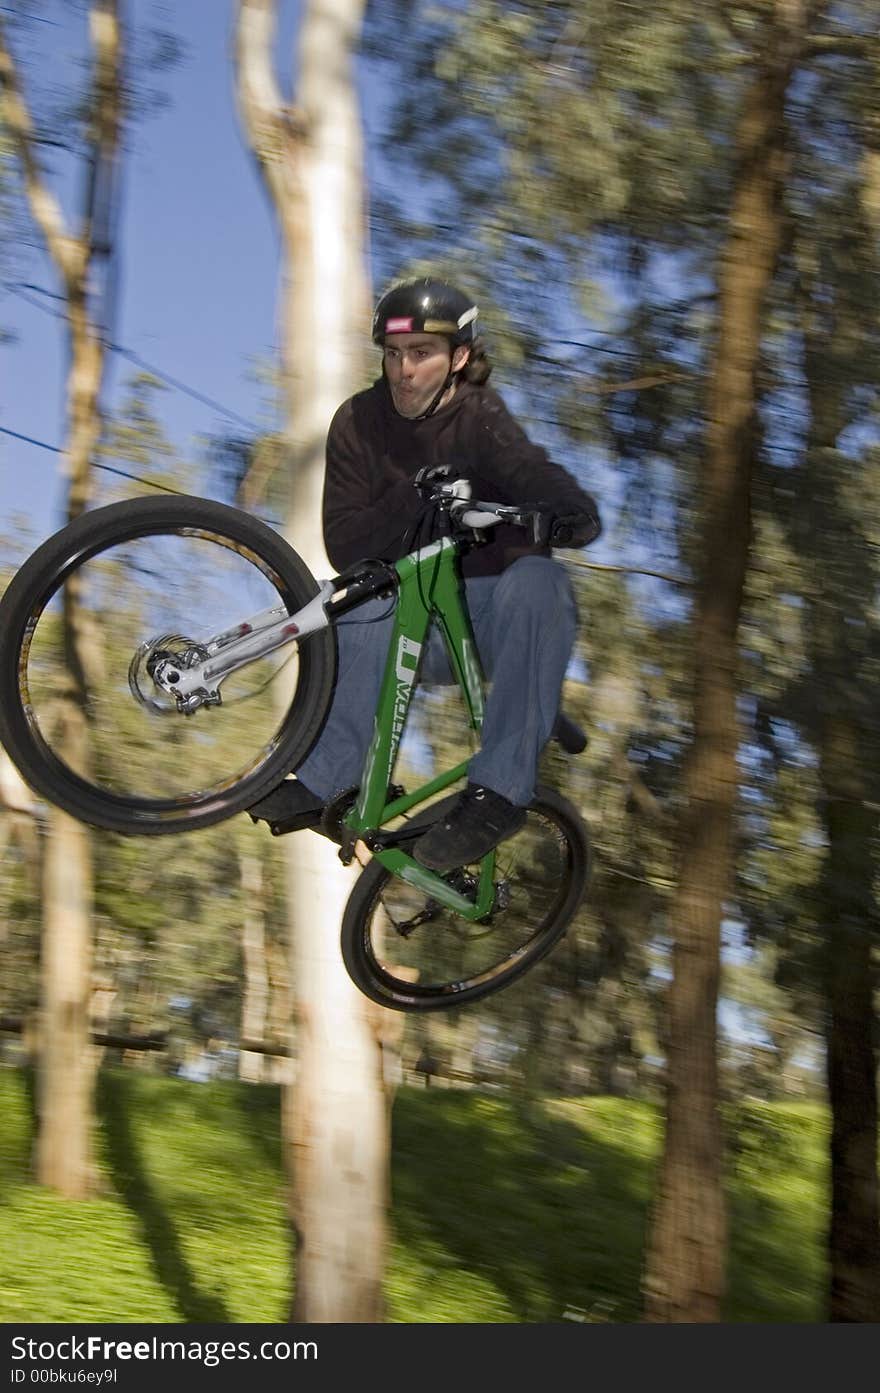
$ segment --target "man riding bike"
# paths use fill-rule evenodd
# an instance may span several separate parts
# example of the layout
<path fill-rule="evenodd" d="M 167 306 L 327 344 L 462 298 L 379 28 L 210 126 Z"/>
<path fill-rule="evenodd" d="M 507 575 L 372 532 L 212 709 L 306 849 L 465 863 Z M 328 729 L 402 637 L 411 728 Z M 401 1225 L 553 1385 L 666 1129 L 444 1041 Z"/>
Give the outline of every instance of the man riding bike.
<path fill-rule="evenodd" d="M 369 556 L 392 562 L 436 537 L 414 481 L 420 471 L 446 465 L 470 479 L 473 495 L 516 506 L 541 508 L 564 525 L 567 546 L 582 547 L 599 537 L 600 523 L 595 500 L 539 446 L 532 442 L 487 382 L 492 368 L 477 330 L 477 308 L 469 296 L 444 280 L 425 278 L 396 285 L 378 301 L 371 336 L 382 351 L 381 378 L 339 406 L 328 432 L 323 507 L 324 541 L 330 561 L 340 571 Z M 462 562 L 465 593 L 481 661 L 490 683 L 479 750 L 469 762 L 467 786 L 447 816 L 434 824 L 413 847 L 416 860 L 441 872 L 476 860 L 520 828 L 533 795 L 539 757 L 552 732 L 578 620 L 566 569 L 551 557 L 549 545 L 532 542 L 520 528 L 501 524 L 486 543 L 466 553 Z M 337 626 L 338 672 L 332 705 L 318 740 L 296 773 L 250 809 L 252 819 L 266 821 L 276 834 L 319 825 L 324 805 L 359 781 L 372 734 L 372 722 L 385 665 L 392 619 L 387 601 L 374 598 Z M 440 634 L 432 629 L 419 668 L 421 681 L 449 681 L 449 670 Z"/>

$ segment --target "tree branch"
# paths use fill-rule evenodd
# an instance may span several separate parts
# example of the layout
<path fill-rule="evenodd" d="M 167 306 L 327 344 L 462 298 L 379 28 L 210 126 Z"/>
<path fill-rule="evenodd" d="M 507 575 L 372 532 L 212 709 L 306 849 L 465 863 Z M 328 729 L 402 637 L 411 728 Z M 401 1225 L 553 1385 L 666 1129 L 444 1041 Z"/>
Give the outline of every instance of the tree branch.
<path fill-rule="evenodd" d="M 242 122 L 250 148 L 254 153 L 275 206 L 282 206 L 293 168 L 292 156 L 303 137 L 302 114 L 285 104 L 275 78 L 272 60 L 272 50 L 275 28 L 275 0 L 238 0 L 235 33 L 234 55 L 236 71 L 236 93 Z"/>
<path fill-rule="evenodd" d="M 46 184 L 36 156 L 34 128 L 30 113 L 22 93 L 14 60 L 7 44 L 4 25 L 0 19 L 0 107 L 21 165 L 26 195 L 34 218 L 43 233 L 50 255 L 67 283 L 77 275 L 80 263 L 80 247 L 67 231 L 60 205 Z"/>
<path fill-rule="evenodd" d="M 0 810 L 6 810 L 11 813 L 24 814 L 34 819 L 38 816 L 37 800 L 18 772 L 8 755 L 0 748 Z"/>
<path fill-rule="evenodd" d="M 85 219 L 81 239 L 88 255 L 95 251 L 96 227 L 98 240 L 107 243 L 112 212 L 112 173 L 118 148 L 121 124 L 122 88 L 121 55 L 122 47 L 118 0 L 97 0 L 88 17 L 95 58 L 90 146 L 91 176 Z M 109 246 L 102 246 L 99 250 L 109 250 Z"/>
<path fill-rule="evenodd" d="M 880 46 L 876 37 L 845 35 L 818 35 L 806 36 L 805 49 L 808 55 L 815 57 L 841 55 L 868 58 L 872 56 L 876 57 L 880 51 Z"/>

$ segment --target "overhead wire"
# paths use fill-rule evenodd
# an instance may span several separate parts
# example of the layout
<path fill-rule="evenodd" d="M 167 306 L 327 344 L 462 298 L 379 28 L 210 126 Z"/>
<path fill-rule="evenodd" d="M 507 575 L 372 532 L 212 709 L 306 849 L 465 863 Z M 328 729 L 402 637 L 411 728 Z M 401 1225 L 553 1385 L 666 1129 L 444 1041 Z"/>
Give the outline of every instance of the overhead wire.
<path fill-rule="evenodd" d="M 106 350 L 125 358 L 141 369 L 150 373 L 168 385 L 253 432 L 257 432 L 259 428 L 257 424 L 152 363 L 124 345 L 112 340 L 105 343 Z M 65 318 L 63 311 L 55 310 L 35 299 L 31 292 L 63 303 L 65 297 L 28 282 L 15 282 L 2 280 L 4 288 L 34 307 L 57 318 Z"/>
<path fill-rule="evenodd" d="M 153 364 L 122 344 L 109 340 L 104 343 L 108 351 L 123 357 L 168 385 L 216 411 L 252 432 L 258 432 L 258 425 Z M 65 319 L 64 311 L 51 308 L 35 296 L 64 303 L 64 296 L 29 282 L 16 282 L 3 279 L 2 284 L 5 289 L 33 307 L 56 318 Z M 182 496 L 184 491 L 95 460 L 92 467 L 159 490 Z M 57 454 L 64 453 L 60 448 L 21 432 L 0 425 L 0 433 Z M 265 518 L 271 525 L 280 526 L 279 519 Z M 102 316 L 107 328 L 107 310 Z M 115 310 L 115 295 L 112 304 Z"/>
<path fill-rule="evenodd" d="M 133 351 L 114 342 L 106 344 L 107 350 L 124 357 L 169 385 L 252 431 L 258 431 L 256 424 L 152 364 Z M 587 561 L 566 555 L 565 563 L 575 568 L 644 576 L 685 587 L 692 586 L 692 581 L 688 578 L 640 567 L 630 567 Z M 12 293 L 37 308 L 58 318 L 64 318 L 63 312 L 52 309 L 36 300 L 28 291 L 63 302 L 63 296 L 27 282 L 13 282 L 2 280 L 3 286 Z M 185 497 L 184 491 L 97 461 L 93 467 L 159 490 Z M 0 433 L 55 453 L 62 453 L 60 448 L 0 425 Z M 410 530 L 420 532 L 426 521 L 427 508 L 421 510 Z M 276 527 L 282 526 L 280 520 L 268 516 L 265 521 Z M 423 544 L 417 535 L 416 539 L 419 550 Z"/>

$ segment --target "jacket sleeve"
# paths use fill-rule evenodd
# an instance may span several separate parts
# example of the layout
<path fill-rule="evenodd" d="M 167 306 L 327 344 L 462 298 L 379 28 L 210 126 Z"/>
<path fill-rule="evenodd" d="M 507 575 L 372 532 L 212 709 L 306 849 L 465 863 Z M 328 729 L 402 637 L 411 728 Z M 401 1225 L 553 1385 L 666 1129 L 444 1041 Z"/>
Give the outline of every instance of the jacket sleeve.
<path fill-rule="evenodd" d="M 507 409 L 501 397 L 491 389 L 484 389 L 482 395 L 480 429 L 480 461 L 487 478 L 507 495 L 506 501 L 519 505 L 546 506 L 558 515 L 572 515 L 583 519 L 585 525 L 582 531 L 591 543 L 601 534 L 601 523 L 596 499 L 582 488 L 568 470 L 551 460 L 543 448 L 532 441 Z"/>
<path fill-rule="evenodd" d="M 422 501 L 411 481 L 401 473 L 399 480 L 386 487 L 378 499 L 372 498 L 371 481 L 375 467 L 359 443 L 352 419 L 351 405 L 348 401 L 337 410 L 328 432 L 323 500 L 323 526 L 325 547 L 332 565 L 340 571 L 367 557 L 386 557 L 400 554 L 400 541 L 415 519 Z"/>

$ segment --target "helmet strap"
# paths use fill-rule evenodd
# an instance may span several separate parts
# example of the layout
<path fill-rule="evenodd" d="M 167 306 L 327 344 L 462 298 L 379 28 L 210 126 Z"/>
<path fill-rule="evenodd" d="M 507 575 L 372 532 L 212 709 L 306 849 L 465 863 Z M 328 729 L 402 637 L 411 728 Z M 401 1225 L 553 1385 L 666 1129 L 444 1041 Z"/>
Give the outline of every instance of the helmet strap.
<path fill-rule="evenodd" d="M 412 418 L 419 420 L 424 419 L 435 412 L 447 391 L 455 382 L 458 375 L 462 370 L 467 360 L 466 357 L 460 368 L 453 369 L 452 364 L 454 360 L 456 351 L 460 345 L 450 342 L 450 367 L 446 377 L 434 398 L 425 410 L 418 417 Z"/>
<path fill-rule="evenodd" d="M 432 415 L 436 410 L 446 392 L 453 383 L 455 378 L 455 374 L 450 367 L 450 371 L 433 399 L 425 410 L 413 419 L 420 420 Z"/>

